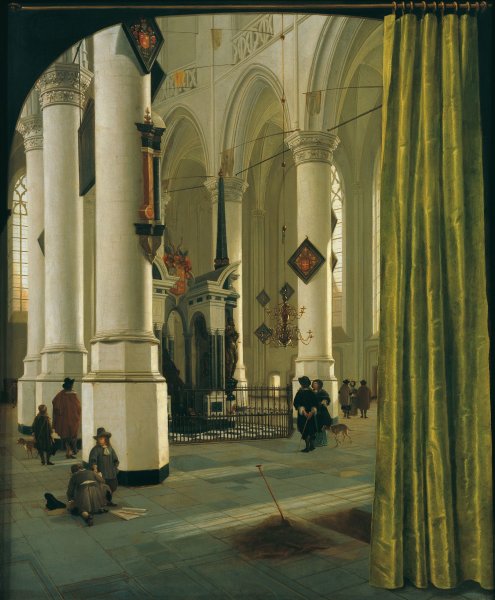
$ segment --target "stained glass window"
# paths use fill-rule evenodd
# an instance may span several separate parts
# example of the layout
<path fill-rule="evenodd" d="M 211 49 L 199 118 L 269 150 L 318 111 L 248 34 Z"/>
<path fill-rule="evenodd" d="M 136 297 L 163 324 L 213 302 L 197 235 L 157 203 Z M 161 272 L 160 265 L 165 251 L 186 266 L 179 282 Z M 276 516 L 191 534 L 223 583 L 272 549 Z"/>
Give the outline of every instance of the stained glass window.
<path fill-rule="evenodd" d="M 11 225 L 9 229 L 9 314 L 16 312 L 27 312 L 28 308 L 28 249 L 27 230 L 28 226 L 27 217 L 27 196 L 26 177 L 24 173 L 17 181 L 14 187 L 12 203 Z"/>
<path fill-rule="evenodd" d="M 333 314 L 333 326 L 338 326 L 343 327 L 343 227 L 343 202 L 344 198 L 340 175 L 335 165 L 331 165 L 331 205 L 337 220 L 336 224 L 332 237 L 332 249 L 337 261 L 333 273 L 333 306 L 332 310 Z"/>

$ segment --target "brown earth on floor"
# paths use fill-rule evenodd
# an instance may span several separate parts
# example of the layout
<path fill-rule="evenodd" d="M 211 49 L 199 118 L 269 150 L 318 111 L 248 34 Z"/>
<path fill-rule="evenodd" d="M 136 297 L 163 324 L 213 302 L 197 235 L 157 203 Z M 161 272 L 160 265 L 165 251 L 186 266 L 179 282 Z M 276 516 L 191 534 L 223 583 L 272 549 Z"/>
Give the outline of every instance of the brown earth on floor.
<path fill-rule="evenodd" d="M 346 535 L 358 540 L 369 544 L 371 537 L 371 513 L 355 508 L 326 515 L 322 515 L 317 518 L 313 522 L 318 525 Z"/>
<path fill-rule="evenodd" d="M 325 536 L 319 535 L 317 528 L 305 521 L 293 517 L 282 520 L 280 516 L 274 516 L 266 519 L 257 525 L 242 532 L 232 538 L 233 545 L 242 553 L 251 558 L 286 558 L 328 548 L 331 541 Z"/>

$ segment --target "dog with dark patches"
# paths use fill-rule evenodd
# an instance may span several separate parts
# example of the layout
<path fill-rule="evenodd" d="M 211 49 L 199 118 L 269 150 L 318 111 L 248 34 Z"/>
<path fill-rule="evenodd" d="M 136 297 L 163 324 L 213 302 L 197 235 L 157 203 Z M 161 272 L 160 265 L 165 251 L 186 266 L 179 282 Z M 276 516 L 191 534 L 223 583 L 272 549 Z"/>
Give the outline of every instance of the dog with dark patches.
<path fill-rule="evenodd" d="M 329 427 L 330 431 L 334 434 L 336 442 L 336 446 L 337 446 L 348 438 L 352 444 L 352 440 L 349 434 L 350 428 L 345 424 L 336 424 Z M 340 440 L 339 438 L 340 435 Z"/>
<path fill-rule="evenodd" d="M 17 442 L 17 444 L 23 446 L 26 451 L 28 458 L 35 458 L 35 457 L 38 453 L 35 447 L 34 446 L 34 442 L 31 440 L 26 440 L 23 438 L 19 438 Z"/>

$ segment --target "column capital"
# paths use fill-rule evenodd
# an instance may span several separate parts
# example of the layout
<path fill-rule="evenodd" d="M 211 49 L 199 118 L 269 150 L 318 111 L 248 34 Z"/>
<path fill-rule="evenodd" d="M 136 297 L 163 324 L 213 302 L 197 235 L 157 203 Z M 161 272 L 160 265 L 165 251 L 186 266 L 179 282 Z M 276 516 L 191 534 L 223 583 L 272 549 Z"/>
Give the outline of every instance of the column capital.
<path fill-rule="evenodd" d="M 229 177 L 224 177 L 224 194 L 225 202 L 242 202 L 242 198 L 249 185 L 244 179 L 234 176 Z M 205 181 L 204 185 L 210 194 L 213 202 L 218 200 L 218 178 L 209 178 Z"/>
<path fill-rule="evenodd" d="M 266 210 L 262 208 L 254 208 L 256 209 L 252 209 L 251 214 L 253 218 L 264 218 L 266 215 Z"/>
<path fill-rule="evenodd" d="M 19 120 L 16 129 L 23 137 L 25 151 L 26 153 L 32 150 L 39 150 L 43 148 L 43 126 L 42 113 L 24 117 Z"/>
<path fill-rule="evenodd" d="M 92 78 L 92 73 L 87 69 L 76 64 L 55 63 L 48 68 L 38 80 L 36 84 L 36 88 L 39 92 L 40 96 L 40 101 L 42 109 L 52 105 L 61 104 L 83 107 L 85 95 Z"/>
<path fill-rule="evenodd" d="M 293 153 L 294 159 L 296 166 L 308 162 L 322 162 L 332 164 L 333 160 L 333 153 L 337 147 L 340 141 L 338 136 L 327 132 L 315 131 L 296 131 L 289 135 L 286 139 L 288 145 Z"/>

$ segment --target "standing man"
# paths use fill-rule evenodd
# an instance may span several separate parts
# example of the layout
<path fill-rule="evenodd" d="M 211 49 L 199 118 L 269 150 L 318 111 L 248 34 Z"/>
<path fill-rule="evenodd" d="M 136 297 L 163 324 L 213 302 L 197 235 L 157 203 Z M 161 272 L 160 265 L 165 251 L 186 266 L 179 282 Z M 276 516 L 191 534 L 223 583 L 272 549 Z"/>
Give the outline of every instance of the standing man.
<path fill-rule="evenodd" d="M 296 394 L 294 400 L 293 404 L 298 412 L 297 423 L 298 430 L 305 441 L 306 446 L 301 452 L 309 452 L 314 450 L 315 446 L 314 442 L 317 431 L 317 418 L 318 400 L 311 388 L 311 380 L 306 376 L 301 376 L 298 380 L 301 387 Z"/>
<path fill-rule="evenodd" d="M 367 387 L 367 383 L 364 379 L 360 381 L 361 386 L 357 391 L 357 406 L 361 413 L 361 418 L 367 418 L 367 414 L 366 414 L 370 407 L 371 395 L 371 390 Z"/>
<path fill-rule="evenodd" d="M 117 480 L 119 460 L 115 451 L 110 442 L 111 433 L 106 431 L 104 427 L 99 427 L 95 436 L 96 444 L 90 452 L 89 459 L 89 464 L 92 470 L 101 474 L 113 494 L 119 485 Z M 113 502 L 109 502 L 109 506 L 117 506 Z"/>
<path fill-rule="evenodd" d="M 349 383 L 350 383 L 348 379 L 344 379 L 341 387 L 339 390 L 339 401 L 341 405 L 342 410 L 344 414 L 344 418 L 350 418 L 349 414 L 351 409 L 350 394 Z"/>
<path fill-rule="evenodd" d="M 63 385 L 63 390 L 58 393 L 52 401 L 53 407 L 53 426 L 56 432 L 60 437 L 66 452 L 66 458 L 77 458 L 77 440 L 81 419 L 81 404 L 76 393 L 72 390 L 75 379 L 65 378 Z"/>

